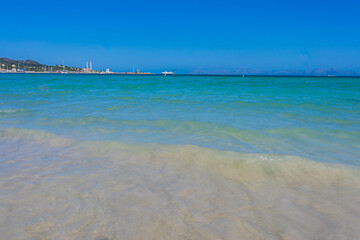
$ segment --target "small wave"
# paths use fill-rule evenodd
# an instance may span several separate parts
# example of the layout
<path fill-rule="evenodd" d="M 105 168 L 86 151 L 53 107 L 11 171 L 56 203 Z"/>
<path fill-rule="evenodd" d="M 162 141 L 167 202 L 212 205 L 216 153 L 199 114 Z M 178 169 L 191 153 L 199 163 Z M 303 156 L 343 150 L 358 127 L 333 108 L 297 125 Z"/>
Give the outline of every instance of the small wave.
<path fill-rule="evenodd" d="M 24 109 L 0 109 L 0 114 L 9 114 L 23 112 L 28 111 L 30 110 Z"/>
<path fill-rule="evenodd" d="M 86 138 L 96 127 L 110 130 L 101 132 L 111 134 L 116 132 L 121 139 L 121 135 L 142 142 L 149 140 L 162 143 L 189 143 L 224 150 L 232 150 L 252 153 L 256 152 L 269 153 L 278 153 L 288 155 L 296 155 L 320 161 L 338 163 L 356 164 L 359 165 L 356 148 L 357 143 L 360 141 L 360 131 L 351 130 L 353 131 L 334 130 L 323 128 L 319 129 L 305 128 L 280 128 L 258 129 L 246 129 L 219 123 L 189 120 L 173 120 L 169 119 L 149 120 L 127 120 L 115 119 L 104 117 L 88 116 L 84 117 L 62 118 L 47 120 L 43 123 L 55 127 L 68 127 L 74 129 L 86 129 L 83 134 Z M 103 135 L 96 139 L 110 139 Z M 119 139 L 110 135 L 111 139 Z"/>
<path fill-rule="evenodd" d="M 114 161 L 122 159 L 135 159 L 137 158 L 151 162 L 175 167 L 181 169 L 188 169 L 199 168 L 213 173 L 222 175 L 237 182 L 256 181 L 265 181 L 275 180 L 283 182 L 291 182 L 315 184 L 334 184 L 345 183 L 348 179 L 352 183 L 353 180 L 359 181 L 360 170 L 356 167 L 350 168 L 342 165 L 321 163 L 297 156 L 274 154 L 251 154 L 228 151 L 224 151 L 197 146 L 189 144 L 182 145 L 164 144 L 142 144 L 138 145 L 128 144 L 116 141 L 87 141 L 79 144 L 88 152 L 93 156 L 110 159 Z"/>

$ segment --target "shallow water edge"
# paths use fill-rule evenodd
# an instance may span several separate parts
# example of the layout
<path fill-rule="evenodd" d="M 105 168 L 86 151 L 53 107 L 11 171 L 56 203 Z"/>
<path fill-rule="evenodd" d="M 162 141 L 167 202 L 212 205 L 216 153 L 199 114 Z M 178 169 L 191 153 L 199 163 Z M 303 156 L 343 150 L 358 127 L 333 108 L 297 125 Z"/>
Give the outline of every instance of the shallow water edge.
<path fill-rule="evenodd" d="M 8 128 L 0 130 L 0 231 L 5 239 L 274 239 L 356 239 L 360 234 L 357 224 L 360 217 L 360 172 L 358 168 L 335 164 L 322 163 L 295 156 L 274 154 L 245 154 L 237 152 L 223 151 L 187 144 L 129 144 L 117 141 L 83 141 L 71 139 L 45 131 L 14 128 Z"/>

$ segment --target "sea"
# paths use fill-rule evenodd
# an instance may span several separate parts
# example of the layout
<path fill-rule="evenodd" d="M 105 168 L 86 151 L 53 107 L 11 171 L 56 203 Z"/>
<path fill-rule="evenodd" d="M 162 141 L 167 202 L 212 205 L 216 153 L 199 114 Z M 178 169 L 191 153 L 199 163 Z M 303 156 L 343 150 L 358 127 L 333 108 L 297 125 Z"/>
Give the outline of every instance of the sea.
<path fill-rule="evenodd" d="M 290 239 L 360 239 L 360 78 L 352 77 L 204 76 L 193 76 L 54 74 L 0 74 L 0 239 L 67 239 L 102 240 L 125 239 Z"/>

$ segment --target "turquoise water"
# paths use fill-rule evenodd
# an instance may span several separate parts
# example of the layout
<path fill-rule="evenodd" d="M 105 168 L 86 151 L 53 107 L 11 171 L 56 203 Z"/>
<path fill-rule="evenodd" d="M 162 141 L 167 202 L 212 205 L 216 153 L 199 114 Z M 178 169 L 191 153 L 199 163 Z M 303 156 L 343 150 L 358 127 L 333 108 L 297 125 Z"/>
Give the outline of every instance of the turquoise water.
<path fill-rule="evenodd" d="M 156 76 L 38 75 L 0 75 L 0 127 L 6 128 L 11 127 L 20 128 L 41 129 L 65 136 L 83 140 L 117 140 L 129 143 L 149 142 L 183 144 L 191 144 L 223 150 L 231 150 L 246 153 L 275 153 L 302 156 L 316 161 L 360 165 L 360 78 L 258 77 L 168 76 Z"/>
<path fill-rule="evenodd" d="M 0 234 L 7 239 L 255 239 L 360 239 L 360 231 L 357 226 L 360 214 L 360 78 L 272 77 L 194 76 L 55 75 L 50 74 L 0 74 Z"/>

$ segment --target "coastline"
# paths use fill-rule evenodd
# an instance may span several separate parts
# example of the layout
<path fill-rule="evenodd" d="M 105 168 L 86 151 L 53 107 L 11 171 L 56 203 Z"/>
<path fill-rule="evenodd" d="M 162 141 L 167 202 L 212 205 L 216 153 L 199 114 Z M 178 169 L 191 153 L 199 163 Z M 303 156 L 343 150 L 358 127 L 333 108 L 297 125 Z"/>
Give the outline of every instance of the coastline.
<path fill-rule="evenodd" d="M 360 78 L 360 75 L 330 75 L 332 76 L 326 75 L 254 75 L 234 74 L 236 75 L 228 74 L 193 74 L 175 73 L 177 74 L 167 75 L 167 77 L 179 76 L 210 77 L 279 77 L 288 78 L 286 77 L 303 78 Z M 0 72 L 0 74 L 54 74 L 59 75 L 57 74 L 66 75 L 132 75 L 159 76 L 164 76 L 164 74 L 158 73 L 141 73 L 134 72 L 136 73 L 130 72 L 113 72 L 109 73 L 103 72 L 90 73 L 82 72 L 70 72 L 66 73 L 56 72 Z"/>

